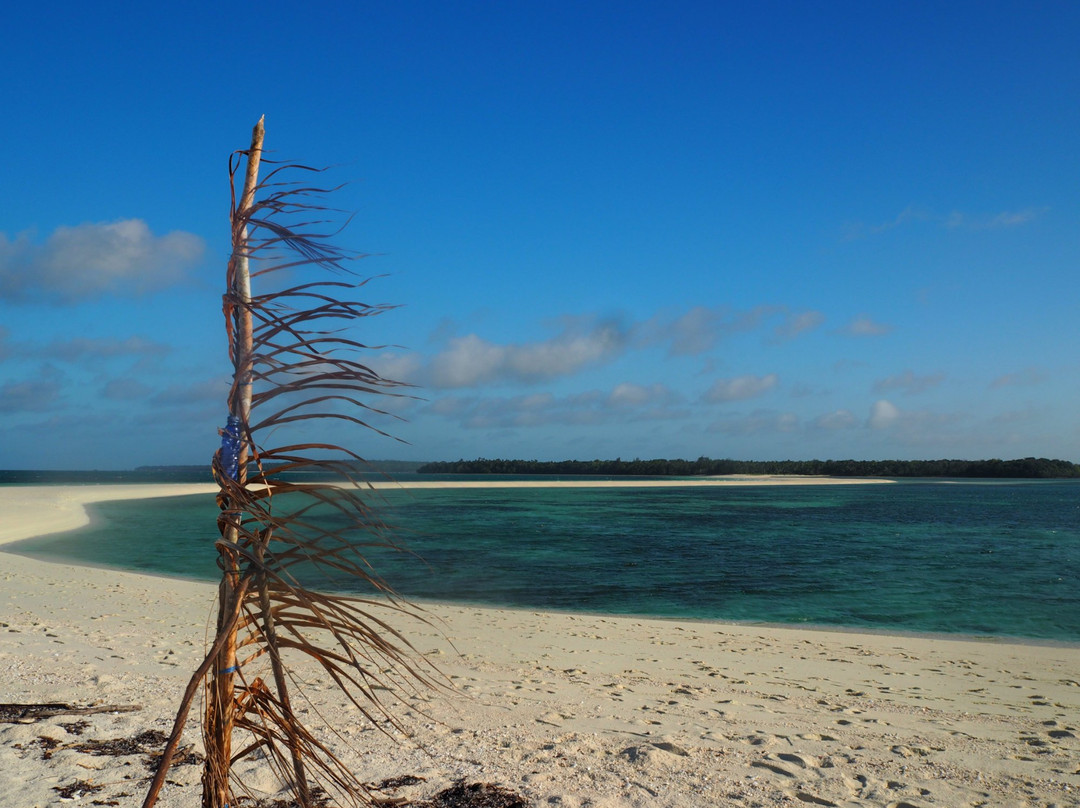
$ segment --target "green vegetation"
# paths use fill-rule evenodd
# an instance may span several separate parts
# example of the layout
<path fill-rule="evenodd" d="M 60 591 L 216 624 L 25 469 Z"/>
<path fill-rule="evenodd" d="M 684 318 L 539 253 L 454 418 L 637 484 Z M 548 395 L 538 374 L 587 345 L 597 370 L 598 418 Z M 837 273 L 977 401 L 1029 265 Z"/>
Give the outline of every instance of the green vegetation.
<path fill-rule="evenodd" d="M 971 460 L 872 460 L 743 461 L 700 457 L 696 460 L 681 459 L 561 461 L 481 459 L 427 463 L 416 470 L 422 474 L 502 474 L 547 475 L 656 476 L 789 475 L 804 475 L 846 477 L 889 477 L 1016 478 L 1080 478 L 1080 465 L 1067 461 L 1042 458 Z"/>

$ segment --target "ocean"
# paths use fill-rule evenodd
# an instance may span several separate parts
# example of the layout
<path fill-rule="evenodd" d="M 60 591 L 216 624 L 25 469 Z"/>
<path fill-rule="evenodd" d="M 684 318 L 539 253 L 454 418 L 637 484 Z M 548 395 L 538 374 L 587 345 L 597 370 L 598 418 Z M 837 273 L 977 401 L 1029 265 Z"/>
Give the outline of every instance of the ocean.
<path fill-rule="evenodd" d="M 390 490 L 371 495 L 384 520 L 393 526 L 408 554 L 376 548 L 364 552 L 378 572 L 403 595 L 414 599 L 614 614 L 1020 638 L 1080 642 L 1080 481 L 933 481 L 880 485 L 635 488 L 487 489 Z M 205 579 L 215 579 L 216 506 L 211 495 L 95 504 L 90 527 L 10 545 L 7 550 L 44 558 Z M 313 584 L 347 591 L 349 581 L 321 580 Z"/>

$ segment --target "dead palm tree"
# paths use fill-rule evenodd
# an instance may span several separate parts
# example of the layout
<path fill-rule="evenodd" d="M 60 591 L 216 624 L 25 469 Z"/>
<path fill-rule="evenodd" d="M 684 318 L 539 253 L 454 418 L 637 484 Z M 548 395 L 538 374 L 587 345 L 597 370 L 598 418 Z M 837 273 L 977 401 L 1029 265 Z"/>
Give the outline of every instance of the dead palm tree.
<path fill-rule="evenodd" d="M 388 692 L 409 700 L 439 682 L 406 639 L 378 613 L 386 607 L 421 617 L 375 574 L 362 555 L 364 546 L 394 544 L 391 536 L 369 507 L 365 487 L 353 477 L 362 457 L 333 443 L 298 439 L 267 447 L 262 440 L 269 432 L 285 436 L 314 422 L 359 424 L 371 428 L 370 415 L 386 415 L 370 402 L 375 395 L 402 395 L 402 391 L 359 360 L 366 346 L 350 337 L 344 327 L 387 308 L 349 299 L 363 283 L 348 266 L 359 256 L 329 244 L 325 190 L 291 178 L 316 175 L 305 166 L 276 164 L 260 183 L 264 129 L 260 118 L 249 148 L 230 157 L 232 252 L 227 268 L 224 309 L 233 379 L 228 398 L 228 417 L 213 463 L 220 509 L 216 547 L 222 573 L 215 640 L 184 694 L 171 736 L 143 805 L 153 807 L 178 744 L 191 705 L 201 686 L 205 695 L 203 808 L 234 806 L 247 789 L 233 774 L 234 763 L 260 752 L 292 792 L 299 808 L 312 808 L 318 788 L 351 805 L 368 801 L 364 786 L 295 711 L 291 664 L 302 658 L 319 667 L 341 688 L 365 720 L 384 730 L 400 729 Z M 368 584 L 368 597 L 318 592 L 298 579 L 300 566 L 344 573 Z M 293 481 L 298 471 L 334 472 L 337 482 L 300 483 Z M 246 163 L 244 184 L 237 198 L 235 178 L 241 163 Z M 346 529 L 328 528 L 324 513 L 331 512 Z"/>

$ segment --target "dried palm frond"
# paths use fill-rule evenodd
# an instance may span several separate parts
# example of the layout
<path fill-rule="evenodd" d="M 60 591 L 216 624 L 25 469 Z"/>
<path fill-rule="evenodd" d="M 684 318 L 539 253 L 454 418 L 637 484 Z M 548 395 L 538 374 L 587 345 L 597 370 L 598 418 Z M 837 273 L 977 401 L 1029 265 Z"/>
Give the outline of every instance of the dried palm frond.
<path fill-rule="evenodd" d="M 361 553 L 364 546 L 395 546 L 391 534 L 369 507 L 363 484 L 353 478 L 361 456 L 333 443 L 299 440 L 272 447 L 264 444 L 263 435 L 305 427 L 312 422 L 357 424 L 377 430 L 370 417 L 387 414 L 370 403 L 372 395 L 403 395 L 399 385 L 384 378 L 356 358 L 365 345 L 347 336 L 346 326 L 387 309 L 346 298 L 365 283 L 347 265 L 360 256 L 328 244 L 326 190 L 286 179 L 311 168 L 279 164 L 259 183 L 264 123 L 259 119 L 250 148 L 230 158 L 232 254 L 228 264 L 224 311 L 234 378 L 228 398 L 229 414 L 212 467 L 219 486 L 219 613 L 214 644 L 189 684 L 144 808 L 154 805 L 193 698 L 201 685 L 205 687 L 203 808 L 234 806 L 245 787 L 232 776 L 234 763 L 259 752 L 290 787 L 298 807 L 310 808 L 324 789 L 346 803 L 366 803 L 367 791 L 313 729 L 296 714 L 290 664 L 306 658 L 338 685 L 361 717 L 386 733 L 401 729 L 394 699 L 418 699 L 440 679 L 401 633 L 377 613 L 386 607 L 423 618 L 378 577 Z M 309 578 L 320 570 L 343 573 L 367 585 L 369 596 L 330 594 L 313 589 Z M 337 482 L 294 482 L 295 473 L 307 471 L 338 474 Z M 252 278 L 267 286 L 269 276 L 292 279 L 285 288 L 251 291 Z M 242 194 L 236 198 L 235 178 L 242 159 L 247 168 Z M 334 279 L 306 280 L 308 270 L 333 273 Z M 233 751 L 237 733 L 247 741 L 239 751 Z"/>

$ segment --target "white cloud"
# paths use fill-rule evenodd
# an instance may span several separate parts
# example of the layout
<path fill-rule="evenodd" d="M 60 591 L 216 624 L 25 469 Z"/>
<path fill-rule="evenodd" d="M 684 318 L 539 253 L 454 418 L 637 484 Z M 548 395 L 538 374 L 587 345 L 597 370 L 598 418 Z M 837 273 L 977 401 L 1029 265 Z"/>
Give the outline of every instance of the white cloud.
<path fill-rule="evenodd" d="M 888 333 L 892 330 L 891 326 L 877 322 L 865 315 L 860 315 L 840 332 L 850 336 L 863 337 L 880 336 Z"/>
<path fill-rule="evenodd" d="M 368 364 L 381 378 L 391 381 L 409 384 L 414 384 L 419 381 L 423 366 L 422 357 L 415 353 L 405 353 L 383 352 Z"/>
<path fill-rule="evenodd" d="M 972 422 L 971 411 L 939 412 L 901 409 L 888 400 L 883 399 L 873 403 L 866 425 L 870 430 L 878 432 L 897 445 L 927 448 L 936 456 L 947 447 L 961 446 L 970 439 L 971 434 L 965 425 Z"/>
<path fill-rule="evenodd" d="M 42 345 L 34 341 L 19 341 L 5 340 L 6 331 L 0 328 L 0 360 L 5 356 L 21 359 L 42 359 L 72 363 L 131 356 L 147 358 L 164 356 L 172 350 L 170 346 L 137 336 L 122 338 L 98 338 L 76 337 L 64 340 L 56 340 Z"/>
<path fill-rule="evenodd" d="M 491 382 L 536 382 L 574 373 L 587 366 L 609 361 L 622 353 L 626 346 L 626 334 L 620 326 L 610 321 L 590 323 L 567 320 L 561 333 L 546 341 L 513 345 L 497 345 L 474 334 L 452 339 L 448 348 L 431 359 L 426 381 L 435 388 L 463 388 Z"/>
<path fill-rule="evenodd" d="M 922 376 L 917 376 L 909 369 L 901 373 L 875 382 L 872 389 L 876 393 L 885 393 L 896 390 L 911 394 L 918 394 L 939 385 L 944 378 L 944 374 L 939 373 Z"/>
<path fill-rule="evenodd" d="M 12 301 L 34 300 L 57 304 L 70 304 L 109 294 L 134 296 L 162 289 L 182 280 L 187 268 L 200 259 L 204 250 L 203 240 L 194 234 L 176 231 L 160 236 L 154 235 L 144 220 L 128 219 L 109 223 L 93 223 L 59 227 L 40 245 L 33 243 L 28 235 L 21 234 L 12 240 L 0 232 L 0 298 Z"/>
<path fill-rule="evenodd" d="M 482 398 L 450 396 L 439 399 L 426 407 L 425 412 L 456 421 L 465 428 L 497 428 L 542 426 L 551 424 L 583 425 L 663 419 L 674 420 L 686 417 L 686 412 L 670 408 L 681 398 L 662 384 L 643 386 L 626 383 L 618 385 L 608 393 L 592 390 L 559 398 L 547 392 L 515 396 Z"/>
<path fill-rule="evenodd" d="M 667 326 L 665 335 L 670 341 L 670 352 L 674 355 L 697 355 L 713 347 L 718 339 L 724 324 L 724 311 L 697 306 L 692 308 Z"/>
<path fill-rule="evenodd" d="M 558 333 L 548 339 L 524 343 L 499 344 L 475 333 L 448 337 L 445 347 L 433 356 L 383 354 L 380 360 L 386 362 L 384 372 L 388 377 L 433 389 L 458 389 L 492 384 L 537 383 L 571 375 L 588 368 L 612 362 L 630 350 L 665 346 L 670 356 L 695 356 L 711 350 L 725 337 L 763 327 L 766 320 L 779 316 L 784 319 L 773 329 L 772 341 L 791 339 L 817 327 L 824 321 L 824 315 L 816 311 L 789 311 L 785 306 L 762 306 L 742 311 L 696 306 L 676 316 L 663 312 L 641 322 L 626 323 L 614 318 L 602 319 L 591 316 L 566 316 L 560 320 Z M 439 333 L 452 334 L 452 324 L 444 324 Z"/>
<path fill-rule="evenodd" d="M 1010 211 L 1004 211 L 994 214 L 976 214 L 954 211 L 945 216 L 918 207 L 910 206 L 899 213 L 894 219 L 874 225 L 867 225 L 861 222 L 848 223 L 843 229 L 843 240 L 849 241 L 863 238 L 887 232 L 913 222 L 929 222 L 950 229 L 962 229 L 977 230 L 1013 227 L 1025 225 L 1047 212 L 1049 207 L 1032 207 Z"/>
<path fill-rule="evenodd" d="M 149 395 L 154 389 L 138 380 L 130 378 L 111 379 L 105 384 L 102 390 L 103 397 L 107 399 L 125 401 L 141 399 Z"/>
<path fill-rule="evenodd" d="M 943 224 L 950 229 L 961 228 L 979 230 L 1015 227 L 1024 225 L 1036 219 L 1047 211 L 1048 207 L 1029 208 L 1013 211 L 1005 211 L 994 214 L 968 214 L 957 211 L 951 213 L 944 219 Z"/>
<path fill-rule="evenodd" d="M 606 406 L 633 421 L 681 420 L 688 415 L 685 410 L 676 407 L 683 402 L 683 397 L 663 384 L 657 383 L 645 386 L 628 383 L 623 383 L 616 386 L 607 398 Z"/>
<path fill-rule="evenodd" d="M 76 362 L 91 358 L 110 358 L 120 356 L 159 356 L 169 353 L 170 347 L 138 336 L 132 336 L 124 339 L 107 338 L 97 339 L 78 337 L 69 340 L 52 342 L 34 353 L 44 357 L 61 361 Z"/>
<path fill-rule="evenodd" d="M 885 429 L 890 428 L 897 424 L 901 417 L 901 410 L 887 400 L 882 399 L 876 402 L 872 406 L 870 416 L 868 420 L 868 425 L 874 429 Z"/>
<path fill-rule="evenodd" d="M 475 335 L 469 335 L 450 340 L 449 348 L 434 357 L 431 363 L 432 371 L 431 384 L 436 387 L 445 388 L 454 388 L 471 386 L 495 378 L 504 367 L 506 356 L 510 349 L 487 341 Z"/>
<path fill-rule="evenodd" d="M 844 409 L 840 409 L 817 417 L 813 422 L 813 426 L 818 429 L 830 431 L 834 431 L 853 428 L 858 425 L 858 419 L 850 410 Z"/>
<path fill-rule="evenodd" d="M 220 403 L 222 407 L 226 407 L 226 398 L 230 390 L 231 380 L 223 377 L 193 383 L 172 385 L 154 396 L 153 403 L 162 406 L 214 403 Z"/>
<path fill-rule="evenodd" d="M 607 402 L 614 407 L 633 407 L 638 406 L 675 403 L 679 397 L 662 384 L 657 383 L 645 386 L 629 383 L 623 383 L 616 386 L 612 391 Z"/>
<path fill-rule="evenodd" d="M 913 206 L 908 206 L 897 215 L 894 219 L 874 225 L 867 225 L 862 222 L 855 222 L 845 225 L 843 229 L 843 239 L 849 241 L 883 233 L 902 226 L 910 222 L 924 221 L 932 217 L 926 210 Z"/>
<path fill-rule="evenodd" d="M 703 399 L 709 403 L 718 403 L 743 400 L 762 395 L 775 387 L 778 382 L 778 375 L 774 373 L 763 376 L 746 375 L 732 378 L 716 380 L 704 394 Z"/>
<path fill-rule="evenodd" d="M 549 393 L 501 398 L 490 398 L 477 401 L 465 412 L 459 415 L 462 426 L 475 429 L 517 427 L 534 427 L 560 423 L 565 424 L 597 423 L 602 417 L 599 409 L 568 399 L 558 399 Z"/>
<path fill-rule="evenodd" d="M 994 416 L 990 422 L 999 426 L 1010 426 L 1036 424 L 1043 420 L 1046 416 L 1045 410 L 1029 407 L 1022 410 L 1016 410 L 1004 412 Z"/>
<path fill-rule="evenodd" d="M 659 313 L 634 328 L 635 342 L 644 347 L 659 344 L 667 344 L 669 354 L 673 356 L 688 356 L 699 355 L 715 347 L 719 341 L 728 336 L 753 330 L 766 318 L 783 309 L 773 306 L 760 306 L 744 311 L 733 310 L 725 307 L 696 306 L 674 319 Z"/>
<path fill-rule="evenodd" d="M 614 323 L 602 323 L 581 334 L 567 331 L 550 341 L 516 346 L 507 352 L 507 366 L 521 379 L 547 379 L 574 372 L 585 366 L 611 358 L 623 350 L 626 338 Z"/>
<path fill-rule="evenodd" d="M 54 379 L 33 379 L 24 381 L 8 382 L 0 385 L 0 413 L 32 412 L 37 413 L 49 408 L 58 399 L 60 392 L 60 383 Z"/>
<path fill-rule="evenodd" d="M 787 412 L 782 413 L 769 410 L 757 410 L 747 415 L 729 417 L 715 423 L 708 428 L 708 432 L 716 432 L 734 436 L 785 433 L 791 433 L 799 428 L 799 417 L 793 413 Z"/>
<path fill-rule="evenodd" d="M 998 389 L 1007 387 L 1036 385 L 1042 382 L 1046 379 L 1046 375 L 1041 369 L 1033 367 L 1029 367 L 1016 372 L 1002 375 L 993 380 L 990 384 L 990 389 Z"/>
<path fill-rule="evenodd" d="M 826 318 L 820 311 L 808 310 L 799 312 L 789 312 L 784 316 L 784 320 L 774 329 L 774 339 L 784 341 L 792 339 L 821 325 Z"/>
<path fill-rule="evenodd" d="M 476 404 L 477 399 L 469 397 L 446 396 L 430 403 L 425 409 L 429 413 L 450 418 L 458 417 L 467 412 Z"/>

